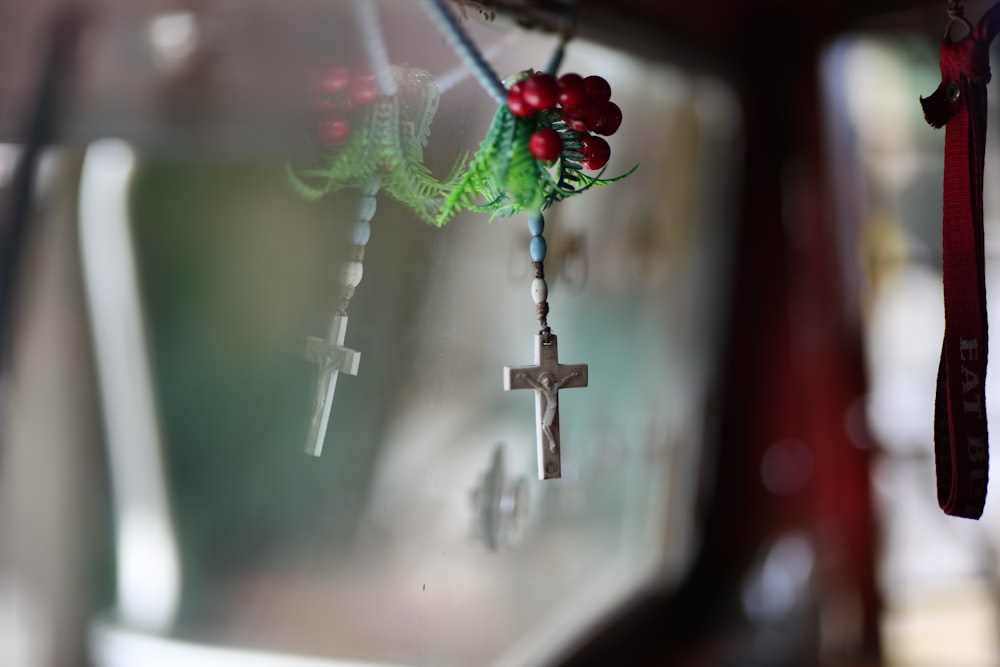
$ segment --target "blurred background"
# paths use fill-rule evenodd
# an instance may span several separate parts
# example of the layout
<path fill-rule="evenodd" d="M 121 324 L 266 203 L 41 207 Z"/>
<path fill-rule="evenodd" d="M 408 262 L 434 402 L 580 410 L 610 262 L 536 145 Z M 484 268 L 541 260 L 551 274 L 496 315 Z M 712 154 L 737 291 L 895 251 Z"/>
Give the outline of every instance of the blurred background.
<path fill-rule="evenodd" d="M 19 667 L 193 665 L 270 667 L 631 665 L 786 667 L 974 667 L 1000 665 L 999 515 L 991 498 L 980 522 L 947 517 L 937 508 L 931 448 L 935 374 L 943 330 L 940 235 L 943 134 L 924 123 L 918 101 L 939 84 L 937 54 L 949 3 L 920 0 L 814 1 L 506 0 L 446 3 L 501 77 L 546 65 L 563 31 L 573 31 L 561 71 L 606 77 L 624 114 L 606 176 L 638 168 L 628 179 L 559 203 L 546 214 L 550 316 L 563 363 L 589 363 L 589 387 L 561 394 L 562 479 L 536 480 L 534 416 L 530 392 L 503 392 L 502 367 L 530 364 L 536 330 L 526 219 L 467 212 L 438 229 L 380 192 L 344 345 L 362 353 L 358 375 L 340 374 L 322 457 L 303 454 L 318 368 L 302 356 L 306 338 L 324 335 L 339 296 L 360 194 L 351 188 L 308 202 L 289 184 L 286 168 L 307 158 L 315 128 L 309 93 L 317 68 L 366 62 L 356 3 L 343 0 L 12 1 L 0 5 L 0 565 L 0 665 Z M 441 95 L 423 158 L 438 179 L 482 142 L 496 108 L 416 1 L 371 1 L 393 65 L 428 71 Z M 995 294 L 998 144 L 997 92 L 991 85 L 986 172 L 987 287 Z M 975 21 L 991 4 L 965 3 Z"/>

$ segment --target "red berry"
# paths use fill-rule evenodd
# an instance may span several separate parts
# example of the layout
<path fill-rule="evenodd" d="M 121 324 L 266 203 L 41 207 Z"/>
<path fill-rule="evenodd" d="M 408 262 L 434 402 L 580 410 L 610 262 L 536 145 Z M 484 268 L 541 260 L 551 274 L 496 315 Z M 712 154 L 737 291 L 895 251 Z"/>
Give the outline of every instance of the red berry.
<path fill-rule="evenodd" d="M 583 167 L 589 170 L 596 170 L 600 169 L 606 165 L 610 157 L 610 147 L 606 140 L 598 136 L 588 135 L 582 139 L 581 152 L 583 156 L 581 163 Z"/>
<path fill-rule="evenodd" d="M 349 67 L 342 65 L 335 65 L 321 72 L 317 78 L 316 87 L 318 91 L 323 94 L 335 94 L 346 90 L 351 81 L 351 73 Z"/>
<path fill-rule="evenodd" d="M 338 115 L 330 115 L 319 122 L 317 129 L 317 133 L 320 143 L 327 148 L 333 148 L 344 142 L 350 133 L 350 124 L 346 117 Z"/>
<path fill-rule="evenodd" d="M 571 109 L 564 114 L 564 120 L 570 128 L 578 132 L 589 132 L 590 130 L 585 119 L 582 115 L 576 115 L 576 109 Z"/>
<path fill-rule="evenodd" d="M 559 95 L 559 87 L 557 81 L 552 75 L 544 73 L 535 73 L 524 82 L 523 98 L 526 103 L 538 110 L 550 109 L 558 103 Z"/>
<path fill-rule="evenodd" d="M 357 105 L 363 105 L 372 103 L 378 98 L 379 94 L 378 84 L 374 75 L 368 71 L 359 75 L 351 82 L 349 94 L 350 100 Z"/>
<path fill-rule="evenodd" d="M 524 96 L 525 80 L 521 80 L 514 83 L 508 91 L 507 98 L 507 103 L 508 107 L 513 114 L 520 117 L 529 117 L 536 113 L 537 109 L 532 106 L 525 101 Z"/>
<path fill-rule="evenodd" d="M 622 120 L 622 113 L 620 107 L 614 103 L 609 101 L 597 105 L 599 112 L 598 117 L 592 128 L 595 133 L 607 136 L 613 135 L 620 127 Z"/>
<path fill-rule="evenodd" d="M 559 157 L 562 151 L 562 141 L 557 131 L 551 128 L 543 128 L 536 131 L 530 138 L 529 147 L 535 158 L 544 161 L 552 161 Z"/>
<path fill-rule="evenodd" d="M 611 88 L 609 83 L 603 77 L 592 75 L 584 79 L 588 98 L 593 101 L 606 101 L 610 100 L 611 94 Z"/>
<path fill-rule="evenodd" d="M 589 102 L 582 106 L 585 120 L 592 130 L 601 122 L 603 115 L 603 103 L 597 102 Z"/>
<path fill-rule="evenodd" d="M 583 78 L 579 74 L 571 73 L 563 74 L 558 80 L 559 92 L 559 104 L 565 109 L 576 107 L 585 101 L 587 96 L 586 85 Z"/>
<path fill-rule="evenodd" d="M 601 109 L 598 103 L 588 100 L 577 106 L 564 110 L 564 119 L 571 128 L 580 132 L 585 132 L 593 130 L 595 124 L 601 119 Z"/>

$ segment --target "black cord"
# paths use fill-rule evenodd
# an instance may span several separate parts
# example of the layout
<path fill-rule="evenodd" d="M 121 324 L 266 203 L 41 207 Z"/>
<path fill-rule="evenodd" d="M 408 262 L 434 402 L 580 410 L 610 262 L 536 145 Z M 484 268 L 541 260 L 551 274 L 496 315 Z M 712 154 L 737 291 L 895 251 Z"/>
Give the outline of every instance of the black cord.
<path fill-rule="evenodd" d="M 64 10 L 52 18 L 37 89 L 24 124 L 25 129 L 21 155 L 12 179 L 9 205 L 0 233 L 0 374 L 9 370 L 13 341 L 16 288 L 31 216 L 31 206 L 38 163 L 42 150 L 52 142 L 60 113 L 62 109 L 72 61 L 83 18 L 79 11 Z"/>

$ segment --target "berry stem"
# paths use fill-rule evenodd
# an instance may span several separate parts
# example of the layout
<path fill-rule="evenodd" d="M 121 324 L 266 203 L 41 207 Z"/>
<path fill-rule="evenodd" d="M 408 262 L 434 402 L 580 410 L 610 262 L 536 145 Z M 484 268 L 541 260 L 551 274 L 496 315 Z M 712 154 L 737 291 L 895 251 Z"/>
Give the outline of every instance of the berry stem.
<path fill-rule="evenodd" d="M 507 92 L 499 78 L 451 13 L 445 6 L 444 0 L 423 0 L 424 5 L 439 31 L 442 33 L 452 48 L 472 71 L 479 83 L 498 105 L 505 105 L 507 100 Z"/>
<path fill-rule="evenodd" d="M 548 63 L 543 71 L 554 76 L 558 71 L 564 58 L 565 48 L 565 40 L 561 40 L 558 46 L 553 53 Z"/>
<path fill-rule="evenodd" d="M 369 63 L 374 73 L 380 94 L 384 96 L 394 96 L 397 91 L 397 85 L 392 73 L 386 45 L 377 14 L 375 4 L 369 0 L 353 0 L 352 4 L 356 25 L 361 36 Z"/>

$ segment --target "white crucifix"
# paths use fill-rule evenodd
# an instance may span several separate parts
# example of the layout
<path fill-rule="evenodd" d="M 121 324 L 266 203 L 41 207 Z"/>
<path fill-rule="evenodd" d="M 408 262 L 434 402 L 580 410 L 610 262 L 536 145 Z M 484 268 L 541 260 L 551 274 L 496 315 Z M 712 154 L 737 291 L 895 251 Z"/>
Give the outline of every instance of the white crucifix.
<path fill-rule="evenodd" d="M 559 416 L 558 393 L 560 389 L 587 387 L 588 383 L 588 366 L 584 364 L 563 365 L 558 362 L 557 336 L 551 334 L 544 336 L 540 334 L 535 336 L 535 366 L 504 367 L 504 390 L 531 389 L 535 391 L 536 416 L 536 431 L 539 479 L 552 479 L 561 477 Z"/>
<path fill-rule="evenodd" d="M 333 402 L 338 376 L 341 371 L 356 376 L 360 361 L 360 352 L 344 347 L 348 319 L 346 315 L 335 314 L 331 318 L 329 330 L 326 340 L 312 336 L 306 340 L 305 359 L 319 364 L 319 371 L 312 414 L 305 449 L 306 453 L 316 456 L 321 455 Z"/>

